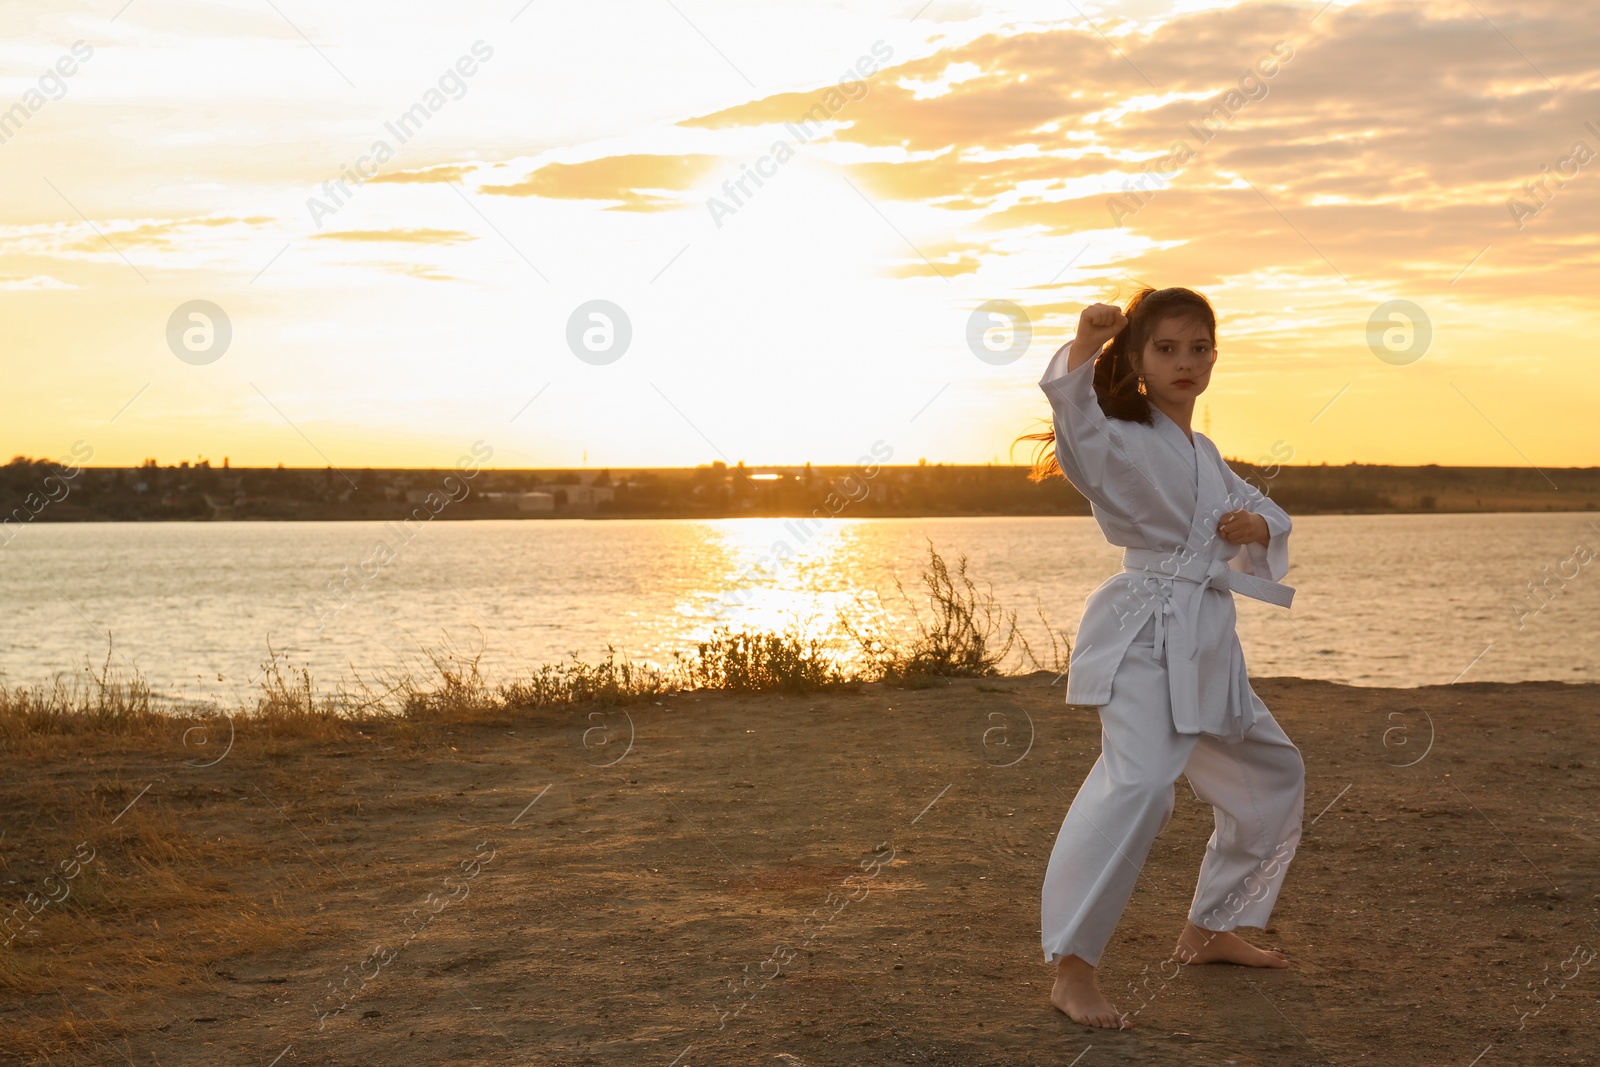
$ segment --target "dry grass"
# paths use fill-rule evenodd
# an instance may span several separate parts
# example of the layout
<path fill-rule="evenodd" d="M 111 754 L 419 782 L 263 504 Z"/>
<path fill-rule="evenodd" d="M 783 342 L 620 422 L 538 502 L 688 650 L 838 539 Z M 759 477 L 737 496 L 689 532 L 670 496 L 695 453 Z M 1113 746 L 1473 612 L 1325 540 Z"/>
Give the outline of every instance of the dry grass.
<path fill-rule="evenodd" d="M 424 678 L 406 674 L 369 683 L 360 677 L 320 692 L 309 673 L 269 647 L 254 705 L 231 711 L 182 709 L 158 704 L 142 676 L 121 677 L 112 669 L 110 649 L 103 666 L 35 687 L 0 686 L 0 753 L 16 753 L 47 739 L 118 736 L 151 738 L 181 733 L 183 746 L 202 759 L 234 731 L 236 719 L 257 736 L 276 739 L 337 739 L 378 734 L 388 743 L 407 745 L 437 738 L 439 729 L 455 725 L 509 724 L 533 710 L 593 703 L 613 705 L 692 688 L 807 691 L 874 681 L 917 687 L 956 677 L 997 676 L 1015 650 L 1021 669 L 1065 669 L 1066 638 L 1046 625 L 1052 643 L 1050 664 L 1039 661 L 1018 630 L 1015 611 L 1000 610 L 991 593 L 978 591 L 962 555 L 953 574 L 931 544 L 923 581 L 931 622 L 896 581 L 896 587 L 915 621 L 916 633 L 906 640 L 883 626 L 859 627 L 840 614 L 839 630 L 861 653 L 850 666 L 830 656 L 823 641 L 793 632 L 746 632 L 720 627 L 667 669 L 635 664 L 609 647 L 605 661 L 547 664 L 511 682 L 491 686 L 482 675 L 480 653 L 467 655 L 450 648 L 429 652 L 433 673 Z"/>
<path fill-rule="evenodd" d="M 1004 673 L 1005 662 L 1015 648 L 1020 656 L 1019 668 L 1065 671 L 1070 644 L 1065 634 L 1054 630 L 1039 610 L 1051 643 L 1051 663 L 1040 662 L 1016 625 L 1016 612 L 1000 609 L 991 591 L 979 592 L 975 583 L 967 574 L 967 556 L 960 555 L 954 575 L 929 541 L 929 561 L 921 577 L 932 620 L 927 622 L 899 581 L 895 581 L 897 593 L 909 608 L 917 631 L 909 638 L 898 637 L 886 625 L 858 626 L 841 613 L 838 625 L 857 645 L 868 666 L 863 673 L 865 680 L 881 680 L 909 688 L 921 688 L 959 677 L 992 677 Z"/>
<path fill-rule="evenodd" d="M 152 705 L 151 692 L 142 677 L 120 678 L 113 674 L 109 648 L 105 662 L 98 672 L 87 666 L 76 677 L 58 677 L 47 685 L 14 688 L 0 685 L 0 744 L 10 751 L 21 738 L 84 733 L 145 736 L 169 723 L 169 715 Z"/>
<path fill-rule="evenodd" d="M 167 991 L 205 980 L 208 970 L 227 958 L 293 943 L 304 932 L 288 914 L 234 892 L 228 871 L 272 858 L 228 836 L 209 839 L 191 832 L 174 813 L 150 801 L 128 807 L 139 791 L 131 787 L 99 789 L 62 824 L 26 826 L 5 870 L 26 892 L 8 886 L 11 943 L 0 949 L 0 995 L 27 1007 L 27 1022 L 0 1025 L 0 1051 L 41 1063 L 116 1039 L 127 1030 L 117 1019 L 83 1014 L 81 1005 L 110 998 L 133 1011 Z M 18 807 L 16 794 L 4 798 L 7 810 Z"/>
<path fill-rule="evenodd" d="M 718 627 L 709 640 L 698 642 L 693 656 L 679 655 L 679 661 L 685 674 L 696 687 L 748 691 L 775 690 L 803 692 L 847 684 L 860 679 L 847 673 L 836 663 L 830 661 L 820 639 L 807 639 L 795 632 L 749 634 Z"/>
<path fill-rule="evenodd" d="M 281 905 L 278 893 L 247 892 L 262 869 L 303 897 L 309 881 L 335 883 L 323 868 L 287 862 L 283 849 L 302 850 L 303 826 L 360 808 L 325 772 L 320 779 L 304 772 L 308 753 L 361 756 L 448 746 L 461 728 L 542 725 L 569 717 L 550 712 L 614 706 L 693 688 L 805 692 L 885 680 L 910 686 L 932 678 L 1000 674 L 1001 661 L 1019 643 L 1014 617 L 977 594 L 961 559 L 953 576 L 932 548 L 925 581 L 933 616 L 908 644 L 844 629 L 871 653 L 849 668 L 830 656 L 825 643 L 793 633 L 740 632 L 721 627 L 666 669 L 632 663 L 611 648 L 603 661 L 546 665 L 509 682 L 492 686 L 484 677 L 479 655 L 446 649 L 431 655 L 432 674 L 367 681 L 359 678 L 322 691 L 306 669 L 270 649 L 252 703 L 227 710 L 165 704 L 154 696 L 145 680 L 104 663 L 32 688 L 0 685 L 0 754 L 18 769 L 0 784 L 0 995 L 23 1007 L 0 1024 L 0 1061 L 54 1063 L 119 1061 L 133 1029 L 95 1006 L 114 1002 L 131 1017 L 196 983 L 216 983 L 228 959 L 306 943 L 307 928 Z M 246 826 L 197 833 L 181 814 L 250 804 L 258 814 L 279 822 L 271 831 Z M 208 768 L 231 754 L 230 768 L 247 768 L 248 788 L 239 779 L 204 779 L 190 768 Z M 200 780 L 235 783 L 202 791 Z"/>

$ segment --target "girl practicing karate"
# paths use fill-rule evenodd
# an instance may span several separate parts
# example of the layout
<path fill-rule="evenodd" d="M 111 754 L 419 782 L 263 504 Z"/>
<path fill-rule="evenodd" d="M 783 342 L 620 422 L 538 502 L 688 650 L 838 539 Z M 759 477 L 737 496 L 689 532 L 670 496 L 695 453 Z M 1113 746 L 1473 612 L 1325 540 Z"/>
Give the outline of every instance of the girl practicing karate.
<path fill-rule="evenodd" d="M 1054 354 L 1039 384 L 1053 408 L 1053 432 L 1028 436 L 1054 446 L 1053 460 L 1042 453 L 1034 477 L 1062 474 L 1085 496 L 1107 541 L 1124 549 L 1123 568 L 1089 595 L 1071 658 L 1066 703 L 1099 706 L 1102 751 L 1070 806 L 1054 845 L 1042 886 L 1042 942 L 1045 958 L 1056 970 L 1050 1001 L 1078 1023 L 1113 1028 L 1132 1025 L 1096 987 L 1095 971 L 1156 836 L 1171 818 L 1176 778 L 1183 774 L 1216 817 L 1187 919 L 1172 957 L 1186 964 L 1222 962 L 1269 967 L 1289 966 L 1282 953 L 1253 946 L 1231 930 L 1266 925 L 1301 833 L 1305 775 L 1301 755 L 1250 686 L 1235 626 L 1235 593 L 1288 607 L 1293 591 L 1283 584 L 1291 521 L 1282 509 L 1226 466 L 1212 442 L 1190 428 L 1196 398 L 1207 388 L 1216 356 L 1214 311 L 1204 297 L 1185 288 L 1141 289 L 1123 309 L 1097 302 L 1082 311 L 1076 335 Z"/>

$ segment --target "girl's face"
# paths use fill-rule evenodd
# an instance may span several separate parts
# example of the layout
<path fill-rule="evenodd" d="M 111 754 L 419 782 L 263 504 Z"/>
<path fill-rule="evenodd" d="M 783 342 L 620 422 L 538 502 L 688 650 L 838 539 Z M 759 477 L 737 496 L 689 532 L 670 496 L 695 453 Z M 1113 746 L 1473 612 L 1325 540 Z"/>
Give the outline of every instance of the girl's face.
<path fill-rule="evenodd" d="M 1141 352 L 1134 356 L 1132 362 L 1138 372 L 1143 375 L 1147 394 L 1153 402 L 1181 405 L 1190 403 L 1207 388 L 1216 353 L 1210 331 L 1202 321 L 1173 316 L 1161 319 L 1151 331 Z"/>

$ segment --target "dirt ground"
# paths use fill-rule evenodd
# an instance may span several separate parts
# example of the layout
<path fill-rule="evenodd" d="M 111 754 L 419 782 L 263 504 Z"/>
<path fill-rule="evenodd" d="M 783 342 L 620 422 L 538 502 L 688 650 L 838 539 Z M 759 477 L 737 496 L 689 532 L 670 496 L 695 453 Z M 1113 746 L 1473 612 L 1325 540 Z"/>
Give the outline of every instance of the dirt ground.
<path fill-rule="evenodd" d="M 871 685 L 824 696 L 685 693 L 609 711 L 543 712 L 502 725 L 455 728 L 418 747 L 371 738 L 266 742 L 243 728 L 213 765 L 174 745 L 73 744 L 27 753 L 9 769 L 1 803 L 7 908 L 83 844 L 75 901 L 38 912 L 9 948 L 12 984 L 0 1002 L 0 1063 L 72 1064 L 815 1065 L 1421 1064 L 1484 1067 L 1600 1063 L 1600 866 L 1599 686 L 1472 684 L 1389 691 L 1291 679 L 1258 679 L 1255 686 L 1307 758 L 1306 830 L 1270 927 L 1253 939 L 1287 951 L 1286 971 L 1164 964 L 1186 911 L 1212 817 L 1184 783 L 1101 967 L 1101 984 L 1137 1027 L 1121 1034 L 1077 1026 L 1051 1008 L 1039 940 L 1039 885 L 1056 830 L 1100 743 L 1094 709 L 1066 707 L 1050 673 L 918 691 Z"/>

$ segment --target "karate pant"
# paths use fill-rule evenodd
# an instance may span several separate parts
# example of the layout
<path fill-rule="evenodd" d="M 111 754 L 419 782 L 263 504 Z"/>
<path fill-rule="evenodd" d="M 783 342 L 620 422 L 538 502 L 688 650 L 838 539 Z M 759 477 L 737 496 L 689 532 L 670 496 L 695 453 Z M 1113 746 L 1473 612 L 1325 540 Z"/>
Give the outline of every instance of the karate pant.
<path fill-rule="evenodd" d="M 1301 755 L 1258 698 L 1254 706 L 1256 720 L 1243 739 L 1232 742 L 1210 734 L 1179 734 L 1173 726 L 1167 675 L 1155 653 L 1152 624 L 1147 622 L 1128 650 L 1114 678 L 1110 703 L 1100 706 L 1102 752 L 1074 798 L 1054 844 L 1042 888 L 1042 943 L 1047 963 L 1072 954 L 1096 966 L 1129 898 L 1154 839 L 1169 821 L 1174 807 L 1174 784 L 1180 773 L 1187 777 L 1197 796 L 1214 807 L 1215 828 L 1207 845 L 1189 915 L 1194 924 L 1215 931 L 1266 924 L 1301 833 L 1305 774 Z"/>

